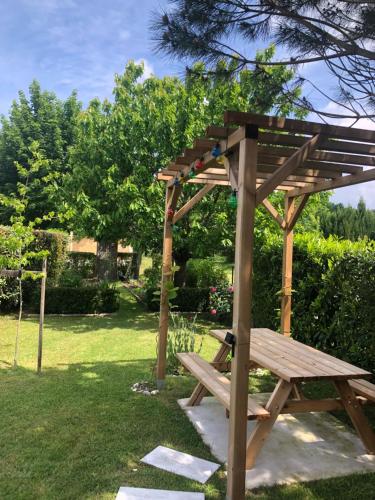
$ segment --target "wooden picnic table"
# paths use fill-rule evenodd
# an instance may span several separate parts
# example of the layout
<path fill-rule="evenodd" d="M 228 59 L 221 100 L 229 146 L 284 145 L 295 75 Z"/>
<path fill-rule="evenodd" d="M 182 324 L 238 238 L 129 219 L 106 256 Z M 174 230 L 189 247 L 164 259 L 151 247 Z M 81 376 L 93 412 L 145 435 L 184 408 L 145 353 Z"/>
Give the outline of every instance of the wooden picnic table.
<path fill-rule="evenodd" d="M 365 397 L 356 394 L 351 384 L 358 384 L 357 379 L 361 379 L 361 383 L 372 385 L 363 380 L 372 377 L 371 373 L 297 341 L 266 328 L 253 328 L 250 337 L 250 369 L 260 367 L 268 370 L 278 378 L 276 386 L 264 408 L 249 396 L 248 405 L 248 418 L 258 420 L 247 442 L 247 469 L 252 468 L 259 453 L 279 414 L 284 413 L 297 413 L 345 409 L 368 453 L 375 453 L 375 435 L 362 409 L 362 405 L 368 401 Z M 182 353 L 178 355 L 181 362 L 199 381 L 188 402 L 190 406 L 198 405 L 207 392 L 211 392 L 229 411 L 230 391 L 230 380 L 221 372 L 230 371 L 230 362 L 227 358 L 232 346 L 225 341 L 228 330 L 213 330 L 209 333 L 220 342 L 220 347 L 212 362 L 208 363 L 193 353 Z M 320 399 L 306 399 L 300 389 L 301 383 L 318 380 L 332 381 L 340 397 Z"/>

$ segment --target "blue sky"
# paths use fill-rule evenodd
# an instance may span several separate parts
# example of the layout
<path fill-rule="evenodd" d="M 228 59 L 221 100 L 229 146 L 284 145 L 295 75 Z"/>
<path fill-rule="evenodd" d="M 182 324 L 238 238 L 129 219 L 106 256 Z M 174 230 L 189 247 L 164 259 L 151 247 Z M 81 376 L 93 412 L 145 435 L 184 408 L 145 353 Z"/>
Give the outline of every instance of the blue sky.
<path fill-rule="evenodd" d="M 153 73 L 159 76 L 170 74 L 182 75 L 185 64 L 174 62 L 154 53 L 148 29 L 152 12 L 168 3 L 165 0 L 1 0 L 0 32 L 0 113 L 7 113 L 13 99 L 17 97 L 18 90 L 22 89 L 26 90 L 33 78 L 39 80 L 43 88 L 54 91 L 59 97 L 64 98 L 75 88 L 85 105 L 92 97 L 110 97 L 113 86 L 113 74 L 122 72 L 128 59 L 144 60 L 146 75 Z M 364 197 L 368 206 L 375 209 L 375 182 L 364 185 L 341 189 L 334 196 L 334 201 L 356 205 L 361 195 Z M 323 66 L 315 65 L 305 69 L 305 74 L 326 89 L 330 90 L 333 84 Z M 248 53 L 256 48 L 250 47 Z"/>

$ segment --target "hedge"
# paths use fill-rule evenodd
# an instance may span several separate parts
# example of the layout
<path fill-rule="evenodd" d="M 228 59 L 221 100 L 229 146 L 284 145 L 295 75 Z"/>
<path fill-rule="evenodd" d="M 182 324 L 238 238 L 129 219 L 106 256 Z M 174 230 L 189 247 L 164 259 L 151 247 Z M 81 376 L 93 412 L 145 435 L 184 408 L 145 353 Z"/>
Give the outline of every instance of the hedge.
<path fill-rule="evenodd" d="M 174 306 L 176 311 L 185 312 L 190 312 L 205 311 L 208 309 L 209 295 L 209 288 L 194 288 L 184 287 L 179 289 L 178 289 L 176 298 L 171 301 Z M 159 311 L 159 301 L 154 299 L 158 297 L 153 294 L 158 289 L 147 289 L 145 293 L 145 301 L 150 311 Z"/>
<path fill-rule="evenodd" d="M 68 238 L 66 233 L 56 230 L 34 230 L 35 238 L 29 246 L 30 251 L 38 252 L 46 249 L 49 253 L 47 260 L 47 271 L 48 277 L 47 281 L 49 285 L 57 283 L 66 263 Z M 18 286 L 17 280 L 13 279 L 0 279 L 0 312 L 4 312 L 16 309 L 19 303 Z M 23 299 L 26 304 L 30 303 L 34 295 L 34 291 L 40 287 L 40 281 L 28 280 L 23 281 Z M 29 269 L 37 270 L 41 269 L 42 264 L 40 259 L 36 260 L 30 262 Z M 6 228 L 2 227 L 3 232 L 6 232 Z"/>
<path fill-rule="evenodd" d="M 80 314 L 107 313 L 116 312 L 119 308 L 119 293 L 117 289 L 113 287 L 100 285 L 102 286 L 78 287 L 46 287 L 46 308 L 44 312 L 52 314 Z M 38 312 L 40 301 L 39 293 L 35 293 L 33 299 L 31 307 L 31 312 Z"/>
<path fill-rule="evenodd" d="M 324 239 L 311 234 L 305 235 L 296 234 L 294 245 L 293 278 L 293 299 L 292 334 L 293 338 L 367 369 L 373 370 L 375 366 L 375 243 L 366 241 L 354 242 L 332 238 Z M 255 327 L 279 328 L 282 255 L 282 239 L 278 237 L 270 237 L 255 245 L 254 260 L 253 305 L 253 323 Z"/>

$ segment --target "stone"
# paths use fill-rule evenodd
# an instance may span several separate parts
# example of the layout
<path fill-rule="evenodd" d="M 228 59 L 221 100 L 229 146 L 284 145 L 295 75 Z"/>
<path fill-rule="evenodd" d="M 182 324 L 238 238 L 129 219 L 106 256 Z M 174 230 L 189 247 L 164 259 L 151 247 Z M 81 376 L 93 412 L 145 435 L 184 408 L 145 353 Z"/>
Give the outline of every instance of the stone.
<path fill-rule="evenodd" d="M 159 446 L 140 460 L 143 461 L 142 462 L 156 467 L 188 478 L 204 484 L 220 466 L 219 464 L 198 458 L 188 454 L 184 453 L 163 446 Z"/>

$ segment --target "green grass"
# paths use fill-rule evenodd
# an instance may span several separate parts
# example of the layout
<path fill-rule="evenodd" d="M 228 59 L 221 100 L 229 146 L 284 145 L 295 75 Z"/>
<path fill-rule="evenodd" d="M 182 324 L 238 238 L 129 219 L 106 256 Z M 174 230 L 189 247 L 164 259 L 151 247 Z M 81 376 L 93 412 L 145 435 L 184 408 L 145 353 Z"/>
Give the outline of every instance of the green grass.
<path fill-rule="evenodd" d="M 113 499 L 120 485 L 193 491 L 203 491 L 208 499 L 225 499 L 225 475 L 222 467 L 205 486 L 142 464 L 138 460 L 158 445 L 162 444 L 207 459 L 214 459 L 176 402 L 177 398 L 188 396 L 195 382 L 191 377 L 169 377 L 166 391 L 153 398 L 133 393 L 130 388 L 135 381 L 153 380 L 152 371 L 155 359 L 157 317 L 143 311 L 129 294 L 122 292 L 120 313 L 109 317 L 87 318 L 46 317 L 43 370 L 41 377 L 35 374 L 38 328 L 37 317 L 23 320 L 21 335 L 19 369 L 11 368 L 16 321 L 10 316 L 0 316 L 0 498 L 13 500 L 24 499 Z M 258 490 L 253 496 L 259 499 L 371 499 L 375 489 L 375 475 L 368 474 L 302 484 Z M 209 359 L 217 347 L 216 341 L 205 336 L 202 355 Z M 272 386 L 271 377 L 254 377 L 253 389 L 260 390 Z"/>

